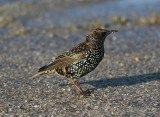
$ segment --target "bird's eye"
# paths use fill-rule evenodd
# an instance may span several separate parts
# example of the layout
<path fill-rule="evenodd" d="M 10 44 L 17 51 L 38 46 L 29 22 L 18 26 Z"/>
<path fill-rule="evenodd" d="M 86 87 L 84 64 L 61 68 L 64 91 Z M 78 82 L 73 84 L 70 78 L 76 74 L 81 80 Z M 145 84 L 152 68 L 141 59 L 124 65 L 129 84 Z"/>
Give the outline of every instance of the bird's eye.
<path fill-rule="evenodd" d="M 102 32 L 102 35 L 106 35 L 106 32 Z"/>

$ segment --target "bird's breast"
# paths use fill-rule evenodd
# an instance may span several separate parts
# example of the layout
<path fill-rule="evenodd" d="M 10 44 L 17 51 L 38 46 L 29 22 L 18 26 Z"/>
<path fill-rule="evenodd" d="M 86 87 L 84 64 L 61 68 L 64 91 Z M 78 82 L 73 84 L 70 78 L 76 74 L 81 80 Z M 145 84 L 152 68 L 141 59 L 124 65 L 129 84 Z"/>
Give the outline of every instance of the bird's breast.
<path fill-rule="evenodd" d="M 88 56 L 86 61 L 88 61 L 88 63 L 96 65 L 98 65 L 101 60 L 103 59 L 104 54 L 104 50 L 102 49 L 98 49 L 100 50 L 91 50 L 88 52 Z"/>

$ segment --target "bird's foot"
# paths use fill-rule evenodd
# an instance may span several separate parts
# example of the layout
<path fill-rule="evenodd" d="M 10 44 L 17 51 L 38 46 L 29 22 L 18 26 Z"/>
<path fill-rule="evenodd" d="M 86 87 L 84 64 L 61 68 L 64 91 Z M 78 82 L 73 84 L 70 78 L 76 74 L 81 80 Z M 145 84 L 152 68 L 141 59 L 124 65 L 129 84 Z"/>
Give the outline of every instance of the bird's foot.
<path fill-rule="evenodd" d="M 91 96 L 91 91 L 87 90 L 89 91 L 76 92 L 77 95 L 90 96 Z"/>
<path fill-rule="evenodd" d="M 87 90 L 88 91 L 84 91 L 83 95 L 86 96 L 91 96 L 91 91 Z"/>

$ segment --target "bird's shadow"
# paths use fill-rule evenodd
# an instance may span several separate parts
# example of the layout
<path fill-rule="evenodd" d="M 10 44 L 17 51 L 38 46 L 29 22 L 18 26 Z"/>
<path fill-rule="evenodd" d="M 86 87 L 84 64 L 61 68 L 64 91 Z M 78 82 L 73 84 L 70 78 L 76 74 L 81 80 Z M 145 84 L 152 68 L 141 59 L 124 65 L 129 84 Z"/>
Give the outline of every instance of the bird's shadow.
<path fill-rule="evenodd" d="M 119 77 L 107 79 L 108 78 L 103 78 L 99 80 L 94 80 L 85 82 L 81 82 L 78 84 L 87 84 L 92 85 L 96 88 L 88 89 L 92 91 L 99 89 L 100 88 L 105 88 L 109 86 L 113 87 L 120 86 L 128 86 L 136 84 L 144 83 L 152 81 L 156 81 L 160 80 L 160 73 L 152 73 L 148 74 L 138 75 L 133 76 L 129 76 Z M 61 84 L 61 86 L 64 86 L 69 85 L 71 84 Z"/>

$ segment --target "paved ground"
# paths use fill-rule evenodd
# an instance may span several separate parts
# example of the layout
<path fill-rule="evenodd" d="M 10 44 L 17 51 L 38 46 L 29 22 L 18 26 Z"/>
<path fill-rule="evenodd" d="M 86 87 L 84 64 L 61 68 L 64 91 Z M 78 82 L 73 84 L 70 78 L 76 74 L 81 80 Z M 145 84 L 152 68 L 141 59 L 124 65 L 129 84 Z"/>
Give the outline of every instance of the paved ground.
<path fill-rule="evenodd" d="M 159 6 L 160 2 L 156 1 L 148 2 L 138 5 L 135 3 L 125 3 L 124 7 L 122 8 L 123 1 L 111 1 L 91 2 L 91 0 L 78 2 L 65 1 L 61 0 L 60 2 L 48 0 L 44 2 L 31 2 L 25 2 L 25 0 L 22 2 L 2 2 L 0 6 L 0 36 L 0 115 L 3 116 L 19 115 L 30 116 L 47 116 L 51 115 L 56 116 L 82 116 L 109 117 L 113 116 L 120 117 L 158 117 L 158 113 L 160 112 L 160 28 L 159 19 L 157 16 L 160 10 Z M 104 26 L 108 29 L 118 29 L 119 33 L 111 35 L 105 40 L 105 57 L 98 67 L 92 72 L 79 80 L 81 85 L 84 90 L 90 90 L 92 93 L 90 97 L 79 96 L 75 94 L 75 88 L 70 84 L 66 78 L 56 75 L 56 74 L 44 75 L 34 79 L 30 77 L 37 72 L 38 68 L 48 63 L 52 58 L 69 49 L 81 42 L 85 40 L 85 35 L 92 29 L 100 26 Z M 104 6 L 108 4 L 109 10 Z M 130 10 L 126 11 L 126 8 L 131 8 Z M 61 5 L 64 1 L 65 5 Z M 97 12 L 102 11 L 101 14 Z M 151 15 L 153 17 L 148 19 Z"/>

